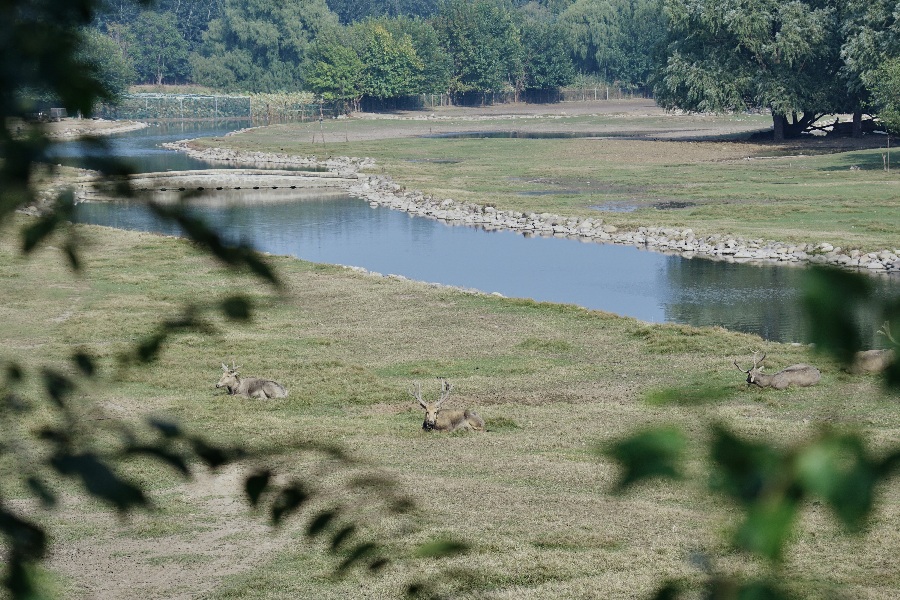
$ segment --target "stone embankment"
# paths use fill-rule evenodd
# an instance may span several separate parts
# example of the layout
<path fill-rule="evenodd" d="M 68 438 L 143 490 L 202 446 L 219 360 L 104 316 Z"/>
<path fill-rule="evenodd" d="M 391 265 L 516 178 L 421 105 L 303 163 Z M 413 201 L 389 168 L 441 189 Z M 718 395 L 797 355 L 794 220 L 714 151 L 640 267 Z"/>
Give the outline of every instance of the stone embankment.
<path fill-rule="evenodd" d="M 491 206 L 458 202 L 452 199 L 437 199 L 418 191 L 409 191 L 386 176 L 361 173 L 365 169 L 375 167 L 371 158 L 336 157 L 320 163 L 316 158 L 257 152 L 245 152 L 218 148 L 198 149 L 191 146 L 189 140 L 166 145 L 203 160 L 300 166 L 323 166 L 337 173 L 340 177 L 356 180 L 347 187 L 349 193 L 370 203 L 448 222 L 494 229 L 509 229 L 525 234 L 576 238 L 600 242 L 642 246 L 655 251 L 677 253 L 688 257 L 697 256 L 729 261 L 774 262 L 785 264 L 824 264 L 876 273 L 900 273 L 900 249 L 896 248 L 866 253 L 856 249 L 845 249 L 826 242 L 814 243 L 790 243 L 759 239 L 746 239 L 725 234 L 698 236 L 692 230 L 642 226 L 635 231 L 623 231 L 597 217 L 566 217 L 553 214 L 499 210 Z"/>

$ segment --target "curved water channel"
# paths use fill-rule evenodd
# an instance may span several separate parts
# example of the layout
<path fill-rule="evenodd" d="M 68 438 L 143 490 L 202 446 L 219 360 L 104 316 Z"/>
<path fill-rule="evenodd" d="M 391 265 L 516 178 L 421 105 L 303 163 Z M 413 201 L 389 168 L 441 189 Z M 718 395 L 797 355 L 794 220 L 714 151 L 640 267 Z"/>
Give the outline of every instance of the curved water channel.
<path fill-rule="evenodd" d="M 316 262 L 348 265 L 419 280 L 544 301 L 575 304 L 648 321 L 720 326 L 778 341 L 804 341 L 805 324 L 800 304 L 804 268 L 786 266 L 743 264 L 667 255 L 633 247 L 550 237 L 526 237 L 519 233 L 454 226 L 382 207 L 374 207 L 340 192 L 312 194 L 298 190 L 295 198 L 273 201 L 262 192 L 224 192 L 198 210 L 231 240 L 248 242 L 260 250 Z M 200 128 L 186 130 L 176 125 L 174 130 L 162 126 L 117 136 L 111 147 L 121 156 L 135 160 L 139 171 L 195 169 L 211 166 L 158 147 L 159 142 L 201 135 L 221 135 L 225 131 Z M 79 203 L 76 221 L 134 230 L 179 234 L 171 225 L 159 221 L 138 203 Z M 882 277 L 874 278 L 880 296 L 900 296 L 900 278 Z M 73 164 L 78 162 L 74 144 L 64 149 Z"/>

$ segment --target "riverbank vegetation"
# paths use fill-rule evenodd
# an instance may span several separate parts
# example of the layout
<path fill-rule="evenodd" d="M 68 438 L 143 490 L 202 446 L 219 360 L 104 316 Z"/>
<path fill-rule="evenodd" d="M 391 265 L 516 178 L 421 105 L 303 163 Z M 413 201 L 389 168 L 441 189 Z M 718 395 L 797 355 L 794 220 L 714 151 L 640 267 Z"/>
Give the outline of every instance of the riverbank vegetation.
<path fill-rule="evenodd" d="M 896 171 L 886 171 L 889 154 L 884 136 L 868 136 L 859 142 L 844 138 L 821 137 L 809 142 L 776 144 L 748 140 L 751 133 L 765 127 L 766 116 L 754 115 L 723 117 L 667 114 L 645 102 L 620 103 L 614 109 L 599 103 L 579 109 L 565 105 L 549 110 L 537 108 L 527 115 L 504 115 L 502 109 L 474 119 L 465 109 L 439 109 L 433 118 L 373 118 L 269 126 L 222 138 L 195 140 L 196 147 L 217 147 L 301 155 L 370 157 L 400 185 L 442 198 L 527 212 L 596 217 L 623 229 L 654 226 L 692 229 L 699 235 L 723 234 L 796 243 L 821 243 L 870 251 L 897 248 L 900 223 Z M 484 140 L 451 136 L 481 131 Z M 567 134 L 597 138 L 542 139 Z"/>
<path fill-rule="evenodd" d="M 321 469 L 295 450 L 298 442 L 337 442 L 355 458 L 380 467 L 416 504 L 412 534 L 398 535 L 395 517 L 375 514 L 365 535 L 411 545 L 437 534 L 470 543 L 470 553 L 421 566 L 428 580 L 456 572 L 444 588 L 460 598 L 646 598 L 664 577 L 699 582 L 704 576 L 691 557 L 706 553 L 718 569 L 751 574 L 762 568 L 727 546 L 716 532 L 733 524 L 733 508 L 704 492 L 700 447 L 688 451 L 694 482 L 644 485 L 623 498 L 607 494 L 620 473 L 596 449 L 641 427 L 674 423 L 702 441 L 707 422 L 729 422 L 740 433 L 789 446 L 816 433 L 821 422 L 865 432 L 876 450 L 897 440 L 897 409 L 875 377 L 851 377 L 804 347 L 762 342 L 756 337 L 710 328 L 648 324 L 578 308 L 491 297 L 272 256 L 286 293 L 272 296 L 255 286 L 237 287 L 261 308 L 254 324 L 217 323 L 210 335 L 192 331 L 174 336 L 149 368 L 119 370 L 117 357 L 154 326 L 158 317 L 202 297 L 210 305 L 235 292 L 235 281 L 188 241 L 78 225 L 77 233 L 87 250 L 82 277 L 71 277 L 53 244 L 25 261 L 9 235 L 0 242 L 5 323 L 0 339 L 26 370 L 43 365 L 64 365 L 74 350 L 95 355 L 100 378 L 88 391 L 95 403 L 77 404 L 79 427 L 98 426 L 110 417 L 135 426 L 148 414 L 163 415 L 223 446 L 239 443 L 260 453 L 284 475 L 305 478 Z M 243 508 L 238 475 L 247 464 L 189 484 L 168 469 L 125 460 L 123 474 L 138 481 L 152 497 L 157 513 L 117 521 L 93 503 L 72 497 L 40 518 L 55 534 L 48 566 L 58 573 L 55 585 L 71 598 L 187 593 L 212 598 L 343 597 L 387 597 L 400 593 L 411 573 L 398 567 L 375 576 L 352 573 L 340 581 L 329 578 L 330 560 L 316 543 L 303 542 L 305 523 L 293 521 L 274 531 Z M 837 589 L 854 596 L 889 599 L 900 585 L 894 549 L 900 541 L 900 494 L 895 487 L 884 489 L 870 530 L 849 539 L 819 505 L 808 506 L 789 545 L 784 572 L 805 595 L 825 596 Z M 437 375 L 454 383 L 453 405 L 476 407 L 490 429 L 484 435 L 429 435 L 421 430 L 422 412 L 406 391 L 413 380 L 421 380 L 427 393 L 437 394 Z M 754 350 L 763 350 L 771 367 L 811 361 L 824 372 L 821 386 L 782 392 L 748 389 L 730 360 L 743 361 Z M 247 374 L 277 379 L 291 391 L 288 399 L 264 403 L 220 395 L 213 387 L 222 363 L 236 360 Z M 684 397 L 719 398 L 706 406 L 692 408 L 665 403 L 674 388 Z M 32 413 L 26 427 L 41 428 L 47 413 Z M 114 561 L 118 577 L 102 576 Z M 65 479 L 52 484 L 68 491 Z"/>

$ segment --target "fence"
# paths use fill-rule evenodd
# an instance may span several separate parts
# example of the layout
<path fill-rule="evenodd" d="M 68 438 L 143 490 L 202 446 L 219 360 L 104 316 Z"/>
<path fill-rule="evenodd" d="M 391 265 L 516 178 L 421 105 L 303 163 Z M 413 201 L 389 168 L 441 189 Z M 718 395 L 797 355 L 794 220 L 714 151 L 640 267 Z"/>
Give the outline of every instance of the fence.
<path fill-rule="evenodd" d="M 240 118 L 269 122 L 317 120 L 321 117 L 333 118 L 357 108 L 369 112 L 392 110 L 415 110 L 456 105 L 465 106 L 477 106 L 519 102 L 546 103 L 653 98 L 646 88 L 627 89 L 614 86 L 595 85 L 591 87 L 538 90 L 528 90 L 518 93 L 511 91 L 422 94 L 386 99 L 364 97 L 356 108 L 344 102 L 317 103 L 311 93 L 305 92 L 276 94 L 226 95 L 144 93 L 126 95 L 119 105 L 100 104 L 93 113 L 101 118 L 138 120 L 153 119 L 209 119 Z"/>
<path fill-rule="evenodd" d="M 119 104 L 114 105 L 102 104 L 95 108 L 94 115 L 110 119 L 211 119 L 234 118 L 251 118 L 251 96 L 187 94 L 138 93 L 125 96 Z"/>
<path fill-rule="evenodd" d="M 653 98 L 651 90 L 645 87 L 631 88 L 622 88 L 617 86 L 599 85 L 594 86 L 575 88 L 564 88 L 559 91 L 559 101 L 564 102 L 611 100 L 619 100 L 641 98 L 649 99 Z"/>

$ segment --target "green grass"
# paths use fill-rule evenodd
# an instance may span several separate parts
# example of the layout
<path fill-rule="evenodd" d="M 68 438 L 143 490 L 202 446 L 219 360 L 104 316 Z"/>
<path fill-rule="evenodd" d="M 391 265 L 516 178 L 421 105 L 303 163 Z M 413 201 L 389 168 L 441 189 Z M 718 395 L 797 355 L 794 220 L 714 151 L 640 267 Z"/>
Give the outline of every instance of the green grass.
<path fill-rule="evenodd" d="M 520 119 L 444 120 L 440 121 L 375 119 L 328 122 L 325 146 L 311 142 L 319 124 L 278 125 L 224 138 L 198 140 L 199 145 L 320 156 L 369 156 L 377 160 L 376 172 L 387 173 L 405 187 L 446 198 L 526 212 L 602 217 L 604 221 L 629 230 L 642 226 L 690 227 L 700 235 L 721 233 L 789 242 L 830 242 L 840 247 L 871 250 L 897 247 L 900 228 L 900 170 L 883 171 L 883 136 L 870 136 L 863 141 L 820 139 L 780 144 L 746 142 L 746 131 L 771 125 L 760 117 L 724 117 L 627 114 Z M 411 137 L 438 131 L 492 130 L 530 131 L 588 131 L 610 136 L 602 139 L 464 139 Z M 612 204 L 636 207 L 634 212 L 599 212 L 592 207 Z M 646 136 L 644 140 L 614 137 L 621 134 Z M 685 206 L 677 209 L 659 209 L 669 203 Z"/>
<path fill-rule="evenodd" d="M 407 281 L 382 279 L 280 257 L 271 258 L 290 292 L 276 297 L 257 284 L 246 285 L 181 240 L 79 225 L 78 231 L 91 246 L 82 276 L 74 277 L 61 266 L 60 252 L 46 249 L 25 262 L 12 235 L 0 240 L 0 272 L 17 276 L 0 278 L 1 314 L 8 325 L 0 336 L 0 359 L 20 361 L 29 375 L 22 395 L 36 405 L 41 393 L 34 370 L 44 364 L 72 373 L 67 356 L 78 347 L 98 355 L 102 382 L 79 389 L 80 426 L 95 433 L 98 450 L 116 447 L 103 419 L 111 416 L 137 426 L 147 414 L 168 415 L 208 439 L 260 450 L 285 478 L 300 477 L 323 490 L 315 510 L 341 504 L 368 523 L 361 535 L 382 540 L 398 553 L 445 534 L 470 543 L 471 554 L 436 561 L 418 560 L 395 565 L 377 577 L 354 572 L 339 581 L 328 576 L 337 559 L 304 538 L 305 517 L 273 530 L 262 515 L 248 510 L 240 492 L 241 472 L 231 469 L 189 485 L 169 469 L 132 460 L 121 465 L 122 472 L 151 489 L 158 512 L 120 520 L 76 499 L 73 482 L 52 481 L 68 498 L 52 517 L 55 545 L 50 567 L 61 573 L 75 598 L 91 596 L 99 584 L 112 596 L 128 596 L 135 581 L 147 581 L 146 595 L 189 589 L 202 598 L 361 597 L 393 597 L 415 576 L 437 583 L 450 572 L 464 574 L 445 582 L 454 598 L 634 598 L 649 596 L 661 579 L 672 576 L 701 577 L 689 561 L 695 551 L 711 552 L 723 566 L 752 570 L 721 541 L 734 509 L 704 494 L 700 440 L 708 422 L 725 421 L 744 434 L 789 445 L 815 433 L 821 424 L 862 429 L 878 447 L 897 441 L 900 411 L 873 377 L 850 377 L 806 348 L 777 344 L 720 329 L 648 324 L 575 307 L 468 294 Z M 824 585 L 847 583 L 850 595 L 889 599 L 900 584 L 900 560 L 892 550 L 900 543 L 900 492 L 895 484 L 885 491 L 874 525 L 860 538 L 844 538 L 821 506 L 810 506 L 792 546 L 787 569 Z M 636 429 L 665 422 L 680 425 L 693 437 L 691 467 L 696 483 L 643 485 L 622 498 L 608 494 L 618 472 L 596 449 Z M 252 324 L 233 324 L 211 318 L 216 333 L 177 335 L 148 368 L 117 370 L 115 357 L 186 301 L 210 306 L 235 289 L 254 297 L 262 307 Z M 421 380 L 428 395 L 438 394 L 437 375 L 453 381 L 452 408 L 476 408 L 490 430 L 483 434 L 428 435 L 421 430 L 422 412 L 406 392 L 412 380 Z M 811 361 L 824 371 L 819 387 L 782 391 L 748 389 L 730 360 L 762 349 L 772 367 Z M 213 388 L 223 363 L 235 360 L 247 374 L 277 379 L 291 391 L 286 400 L 263 402 L 224 396 Z M 371 489 L 350 486 L 353 477 L 373 469 L 389 477 L 418 507 L 410 519 L 386 515 Z M 362 462 L 349 474 L 297 447 L 307 442 L 336 443 Z M 44 409 L 26 418 L 26 430 L 35 432 L 51 414 Z M 111 560 L 126 573 L 114 581 L 96 577 Z M 6 482 L 18 467 L 0 463 Z M 4 493 L 22 499 L 23 491 L 4 485 Z"/>

